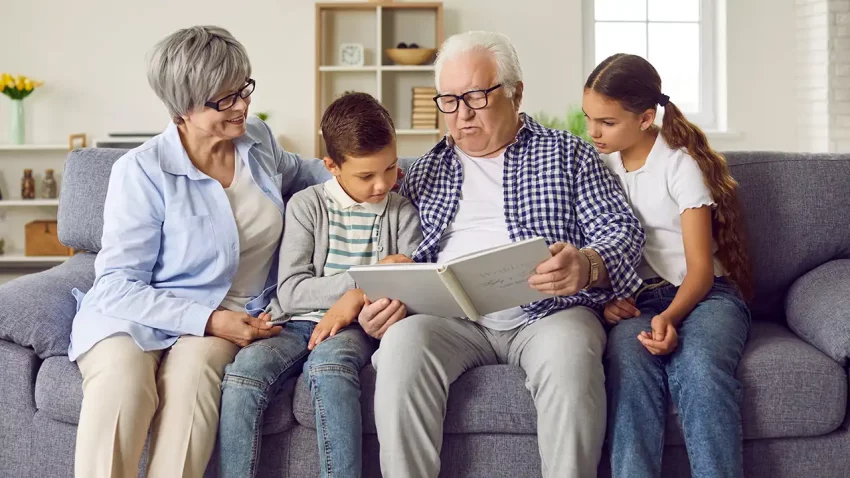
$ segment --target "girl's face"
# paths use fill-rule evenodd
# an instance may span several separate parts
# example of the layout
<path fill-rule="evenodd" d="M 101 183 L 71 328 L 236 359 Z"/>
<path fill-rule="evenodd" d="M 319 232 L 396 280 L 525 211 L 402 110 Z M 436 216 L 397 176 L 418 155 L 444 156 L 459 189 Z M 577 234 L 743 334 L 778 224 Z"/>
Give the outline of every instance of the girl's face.
<path fill-rule="evenodd" d="M 604 154 L 609 154 L 630 148 L 638 142 L 652 125 L 655 119 L 655 109 L 646 110 L 643 114 L 635 114 L 623 108 L 620 102 L 586 88 L 583 97 L 583 106 L 589 134 L 598 152 Z"/>

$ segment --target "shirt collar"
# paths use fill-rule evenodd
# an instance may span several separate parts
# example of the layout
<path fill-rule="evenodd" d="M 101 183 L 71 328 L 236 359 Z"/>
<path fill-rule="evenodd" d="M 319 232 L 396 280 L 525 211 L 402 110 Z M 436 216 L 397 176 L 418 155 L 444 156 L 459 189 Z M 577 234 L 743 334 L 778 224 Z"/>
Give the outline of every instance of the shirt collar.
<path fill-rule="evenodd" d="M 339 183 L 336 177 L 325 182 L 325 190 L 332 200 L 340 206 L 342 210 L 352 209 L 365 211 L 380 216 L 384 214 L 388 201 L 388 196 L 384 198 L 381 202 L 375 204 L 366 202 L 358 203 L 347 194 Z"/>
<path fill-rule="evenodd" d="M 171 121 L 166 129 L 160 136 L 162 141 L 159 157 L 160 166 L 165 172 L 175 175 L 184 175 L 194 180 L 207 178 L 207 176 L 195 167 L 182 144 L 177 125 Z M 235 146 L 242 160 L 248 162 L 251 148 L 260 141 L 247 131 L 243 135 L 233 140 Z"/>

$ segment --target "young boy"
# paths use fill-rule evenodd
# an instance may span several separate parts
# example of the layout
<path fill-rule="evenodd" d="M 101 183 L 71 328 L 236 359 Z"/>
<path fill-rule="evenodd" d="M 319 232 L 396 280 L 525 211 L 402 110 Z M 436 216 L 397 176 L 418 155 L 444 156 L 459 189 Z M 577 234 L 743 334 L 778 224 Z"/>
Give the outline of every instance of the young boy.
<path fill-rule="evenodd" d="M 260 316 L 283 324 L 280 335 L 258 341 L 242 349 L 227 370 L 222 386 L 221 423 L 219 434 L 221 477 L 251 477 L 256 476 L 262 431 L 263 413 L 284 382 L 302 371 L 308 375 L 315 414 L 322 476 L 356 477 L 361 475 L 361 422 L 359 373 L 377 346 L 356 323 L 365 298 L 346 270 L 354 265 L 407 261 L 422 239 L 418 213 L 410 202 L 391 191 L 398 175 L 394 125 L 387 110 L 367 93 L 349 93 L 333 102 L 322 117 L 321 127 L 328 154 L 323 160 L 334 179 L 299 192 L 287 204 L 284 232 L 280 252 L 278 299 L 271 313 Z"/>

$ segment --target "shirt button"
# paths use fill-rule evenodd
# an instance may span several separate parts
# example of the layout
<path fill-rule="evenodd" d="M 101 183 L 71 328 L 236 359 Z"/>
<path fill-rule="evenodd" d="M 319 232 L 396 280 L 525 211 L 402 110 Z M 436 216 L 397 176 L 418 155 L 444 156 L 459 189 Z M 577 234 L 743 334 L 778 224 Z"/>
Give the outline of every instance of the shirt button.
<path fill-rule="evenodd" d="M 378 253 L 379 252 L 382 252 L 384 248 L 382 248 L 384 247 L 379 245 L 377 248 Z"/>
<path fill-rule="evenodd" d="M 211 300 L 208 302 L 209 306 L 214 307 L 215 305 L 215 301 Z"/>
<path fill-rule="evenodd" d="M 238 247 L 236 244 L 233 244 L 232 246 L 232 250 L 235 251 L 237 251 Z"/>

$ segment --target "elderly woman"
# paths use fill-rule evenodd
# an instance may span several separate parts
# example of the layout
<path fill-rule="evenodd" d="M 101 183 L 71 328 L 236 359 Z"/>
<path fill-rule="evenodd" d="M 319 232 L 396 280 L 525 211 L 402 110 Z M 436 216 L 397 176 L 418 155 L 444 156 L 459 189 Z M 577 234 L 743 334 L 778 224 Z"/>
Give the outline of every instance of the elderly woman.
<path fill-rule="evenodd" d="M 266 124 L 247 115 L 255 85 L 246 49 L 225 30 L 217 27 L 194 27 L 171 34 L 157 45 L 149 63 L 148 80 L 174 120 L 163 133 L 124 155 L 113 166 L 105 205 L 102 249 L 96 260 L 96 282 L 86 295 L 75 291 L 79 306 L 73 324 L 69 357 L 77 362 L 83 377 L 84 396 L 78 431 L 75 468 L 77 477 L 135 476 L 150 428 L 148 476 L 202 476 L 214 447 L 219 415 L 220 384 L 225 368 L 242 346 L 280 331 L 254 316 L 264 310 L 277 283 L 275 262 L 283 224 L 284 197 L 327 178 L 321 162 L 308 163 L 280 148 Z"/>

